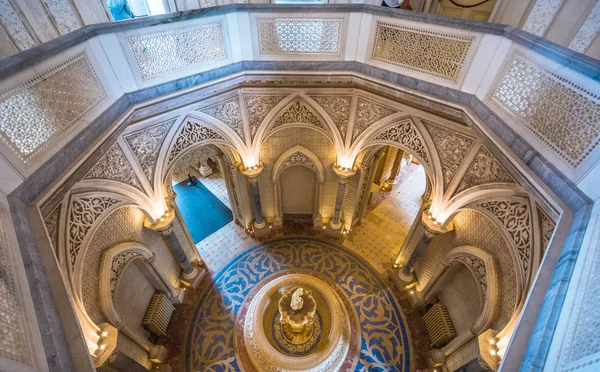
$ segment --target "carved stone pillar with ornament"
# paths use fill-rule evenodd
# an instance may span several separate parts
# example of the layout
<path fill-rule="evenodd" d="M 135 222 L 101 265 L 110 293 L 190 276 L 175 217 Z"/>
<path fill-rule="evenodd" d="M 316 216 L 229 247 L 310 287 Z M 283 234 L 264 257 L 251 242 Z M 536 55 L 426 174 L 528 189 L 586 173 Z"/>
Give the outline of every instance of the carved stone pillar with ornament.
<path fill-rule="evenodd" d="M 203 155 L 200 160 L 200 162 L 199 173 L 204 177 L 206 177 L 212 174 L 213 172 L 212 168 L 210 167 L 208 163 L 208 159 L 209 159 L 207 155 Z"/>
<path fill-rule="evenodd" d="M 270 229 L 263 217 L 260 199 L 260 193 L 258 181 L 258 177 L 264 168 L 265 167 L 261 164 L 255 166 L 245 167 L 241 166 L 240 171 L 246 178 L 250 184 L 254 213 L 254 220 L 252 224 L 253 233 L 256 238 L 266 237 L 270 235 Z"/>
<path fill-rule="evenodd" d="M 341 219 L 341 215 L 347 182 L 352 177 L 356 174 L 356 168 L 346 168 L 334 164 L 333 169 L 338 179 L 338 187 L 336 197 L 334 213 L 333 217 L 326 230 L 326 234 L 333 237 L 338 237 L 342 235 L 343 231 L 343 222 Z"/>
<path fill-rule="evenodd" d="M 410 255 L 405 265 L 401 269 L 398 274 L 399 278 L 406 283 L 411 283 L 415 280 L 413 273 L 415 265 L 421 258 L 435 236 L 448 232 L 453 230 L 453 223 L 451 222 L 446 226 L 442 227 L 438 221 L 434 220 L 428 212 L 429 211 L 423 211 L 421 217 L 422 233 L 414 249 Z"/>
<path fill-rule="evenodd" d="M 401 164 L 403 157 L 405 151 L 398 149 L 392 167 L 389 178 L 384 182 L 383 188 L 382 186 L 382 191 L 391 191 L 393 187 L 396 183 L 396 178 L 398 175 L 401 168 Z"/>
<path fill-rule="evenodd" d="M 144 226 L 149 229 L 160 233 L 169 248 L 178 262 L 182 269 L 182 273 L 180 278 L 180 282 L 189 287 L 196 288 L 206 275 L 206 270 L 202 262 L 193 262 L 186 253 L 183 245 L 173 228 L 173 222 L 176 216 L 175 211 L 170 208 L 166 214 L 154 223 L 147 219 L 145 221 Z"/>

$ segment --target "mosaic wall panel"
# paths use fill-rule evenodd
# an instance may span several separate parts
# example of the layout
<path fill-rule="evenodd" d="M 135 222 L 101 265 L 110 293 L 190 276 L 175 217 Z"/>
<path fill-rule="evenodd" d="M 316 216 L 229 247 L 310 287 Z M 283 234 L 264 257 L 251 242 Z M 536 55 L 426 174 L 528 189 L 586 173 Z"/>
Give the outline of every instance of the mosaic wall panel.
<path fill-rule="evenodd" d="M 5 210 L 0 210 L 0 357 L 8 359 L 27 366 L 34 367 L 32 351 L 29 347 L 24 305 L 22 301 L 17 275 L 14 266 L 14 257 L 10 251 L 8 233 L 5 229 L 10 224 L 4 218 Z"/>
<path fill-rule="evenodd" d="M 471 245 L 479 248 L 493 255 L 495 262 L 499 287 L 498 292 L 500 297 L 498 310 L 495 318 L 492 322 L 491 328 L 501 330 L 507 325 L 516 307 L 519 294 L 516 291 L 516 272 L 511 254 L 502 233 L 496 225 L 481 213 L 467 209 L 457 214 L 453 220 L 454 224 L 454 231 L 434 237 L 430 245 L 415 268 L 419 284 L 423 288 L 441 267 L 442 259 L 449 251 L 458 246 L 465 245 Z M 413 245 L 409 249 L 413 249 L 419 239 L 411 239 L 409 244 Z"/>
<path fill-rule="evenodd" d="M 536 0 L 534 5 L 531 10 L 529 15 L 523 26 L 523 29 L 538 36 L 543 36 L 563 4 L 564 0 Z"/>
<path fill-rule="evenodd" d="M 491 94 L 491 100 L 512 117 L 521 125 L 550 148 L 553 152 L 575 169 L 597 146 L 600 140 L 600 96 L 533 62 L 516 52 L 510 59 Z"/>
<path fill-rule="evenodd" d="M 21 51 L 34 47 L 37 43 L 32 36 L 23 21 L 20 17 L 10 0 L 0 0 L 0 22 L 16 46 Z"/>
<path fill-rule="evenodd" d="M 56 27 L 61 35 L 74 31 L 82 26 L 78 18 L 69 1 L 70 0 L 43 0 L 43 2 Z"/>
<path fill-rule="evenodd" d="M 270 111 L 280 102 L 285 98 L 285 96 L 259 95 L 244 95 L 245 105 L 247 111 L 249 130 L 253 140 L 261 124 Z"/>
<path fill-rule="evenodd" d="M 354 141 L 370 126 L 380 120 L 397 112 L 397 110 L 391 108 L 361 97 L 358 97 L 356 112 L 354 120 L 352 137 Z"/>
<path fill-rule="evenodd" d="M 200 66 L 228 58 L 225 48 L 223 26 L 220 22 L 219 22 L 173 30 L 128 37 L 126 41 L 138 67 L 142 79 L 146 81 L 195 66 Z"/>
<path fill-rule="evenodd" d="M 423 121 L 423 123 L 432 138 L 442 164 L 443 177 L 444 181 L 444 187 L 447 187 L 453 179 L 456 173 L 475 142 L 475 138 L 466 136 L 434 124 Z"/>
<path fill-rule="evenodd" d="M 122 315 L 127 325 L 131 327 L 139 333 L 148 337 L 149 331 L 143 325 L 143 319 L 152 299 L 152 295 L 156 293 L 155 289 L 138 267 L 139 261 L 133 262 L 126 266 L 121 275 L 117 289 L 114 298 L 117 311 Z"/>
<path fill-rule="evenodd" d="M 305 54 L 328 55 L 340 55 L 343 19 L 327 18 L 257 18 L 259 50 L 261 54 Z"/>
<path fill-rule="evenodd" d="M 20 159 L 26 163 L 39 153 L 57 141 L 84 116 L 104 101 L 107 95 L 86 54 L 80 54 L 32 79 L 20 86 L 0 96 L 0 130 L 0 135 L 3 140 Z"/>
<path fill-rule="evenodd" d="M 83 179 L 105 179 L 120 182 L 131 186 L 143 192 L 144 191 L 137 176 L 118 143 L 115 143 L 100 159 L 90 170 Z"/>
<path fill-rule="evenodd" d="M 163 277 L 175 287 L 179 286 L 179 279 L 180 267 L 165 244 L 160 234 L 143 227 L 144 215 L 140 210 L 134 207 L 125 207 L 115 211 L 102 222 L 92 238 L 85 254 L 83 265 L 83 272 L 90 273 L 98 273 L 98 275 L 83 275 L 81 284 L 82 300 L 89 316 L 97 325 L 107 321 L 102 313 L 100 305 L 100 271 L 104 252 L 118 244 L 132 241 L 141 243 L 155 254 L 155 266 Z"/>
<path fill-rule="evenodd" d="M 261 199 L 261 205 L 263 209 L 263 214 L 268 217 L 275 217 L 275 210 L 274 189 L 271 181 L 271 177 L 273 170 L 273 166 L 281 154 L 293 147 L 297 145 L 303 146 L 315 154 L 321 162 L 325 170 L 325 187 L 324 194 L 333 196 L 332 206 L 321 211 L 324 217 L 332 217 L 335 200 L 335 193 L 337 189 L 337 180 L 331 168 L 336 159 L 334 146 L 324 135 L 313 130 L 305 128 L 286 128 L 275 133 L 265 140 L 262 146 L 260 157 L 264 164 L 264 168 L 259 179 L 259 183 Z M 325 197 L 323 203 L 327 202 Z"/>
<path fill-rule="evenodd" d="M 371 59 L 409 69 L 451 81 L 457 82 L 474 37 L 448 34 L 423 30 L 415 28 L 378 22 L 375 34 L 375 39 Z"/>
<path fill-rule="evenodd" d="M 514 179 L 485 147 L 481 146 L 462 179 L 457 188 L 455 195 L 470 188 L 488 183 L 515 183 Z"/>
<path fill-rule="evenodd" d="M 333 95 L 329 96 L 309 96 L 314 100 L 326 111 L 334 123 L 340 134 L 342 139 L 344 140 L 348 124 L 350 112 L 350 107 L 352 99 L 351 95 L 344 96 Z"/>
<path fill-rule="evenodd" d="M 137 131 L 125 136 L 124 137 L 128 145 L 136 157 L 141 168 L 151 185 L 154 183 L 154 174 L 157 160 L 159 155 L 160 149 L 167 134 L 176 119 L 173 119 L 168 121 Z"/>
<path fill-rule="evenodd" d="M 589 15 L 586 19 L 581 27 L 569 45 L 569 48 L 581 53 L 585 53 L 600 31 L 600 2 L 597 2 Z"/>
<path fill-rule="evenodd" d="M 198 110 L 216 118 L 227 125 L 229 127 L 243 140 L 245 139 L 240 107 L 239 104 L 239 99 L 237 96 L 220 103 Z"/>

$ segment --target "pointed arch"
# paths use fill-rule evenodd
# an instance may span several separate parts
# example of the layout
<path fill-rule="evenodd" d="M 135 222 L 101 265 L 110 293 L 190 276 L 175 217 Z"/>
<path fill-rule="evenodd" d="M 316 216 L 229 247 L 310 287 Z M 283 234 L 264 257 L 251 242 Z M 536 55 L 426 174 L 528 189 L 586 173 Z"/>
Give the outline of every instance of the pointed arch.
<path fill-rule="evenodd" d="M 296 165 L 307 167 L 315 172 L 320 183 L 325 182 L 325 171 L 321 162 L 315 154 L 303 146 L 297 145 L 286 151 L 278 158 L 273 167 L 272 178 L 272 182 L 277 182 L 282 171 L 288 167 Z"/>

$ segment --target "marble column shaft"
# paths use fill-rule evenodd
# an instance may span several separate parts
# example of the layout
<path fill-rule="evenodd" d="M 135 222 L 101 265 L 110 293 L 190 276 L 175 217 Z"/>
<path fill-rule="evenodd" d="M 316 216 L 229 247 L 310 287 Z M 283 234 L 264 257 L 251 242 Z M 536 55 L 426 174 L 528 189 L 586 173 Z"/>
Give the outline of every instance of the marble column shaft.
<path fill-rule="evenodd" d="M 254 208 L 255 220 L 257 225 L 262 225 L 264 220 L 263 219 L 262 210 L 260 200 L 260 194 L 258 182 L 258 178 L 249 179 L 249 181 L 251 186 L 251 190 Z"/>
<path fill-rule="evenodd" d="M 433 232 L 429 231 L 427 227 L 424 227 L 424 230 L 415 248 L 408 259 L 406 265 L 402 269 L 402 273 L 405 277 L 409 277 L 412 273 L 413 267 L 420 259 L 432 241 L 434 236 Z"/>
<path fill-rule="evenodd" d="M 336 198 L 334 214 L 332 222 L 333 225 L 338 225 L 340 222 L 341 211 L 343 203 L 346 186 L 346 182 L 341 180 L 338 182 L 338 186 Z"/>
<path fill-rule="evenodd" d="M 185 275 L 192 275 L 194 272 L 194 268 L 186 254 L 184 249 L 179 239 L 175 233 L 171 224 L 169 227 L 161 231 L 161 235 L 162 234 L 167 244 L 172 251 L 177 260 L 184 271 Z"/>
<path fill-rule="evenodd" d="M 392 185 L 396 183 L 396 177 L 398 176 L 400 169 L 402 159 L 404 154 L 403 150 L 398 149 L 396 156 L 393 163 L 390 175 L 387 181 L 386 182 L 387 185 Z"/>

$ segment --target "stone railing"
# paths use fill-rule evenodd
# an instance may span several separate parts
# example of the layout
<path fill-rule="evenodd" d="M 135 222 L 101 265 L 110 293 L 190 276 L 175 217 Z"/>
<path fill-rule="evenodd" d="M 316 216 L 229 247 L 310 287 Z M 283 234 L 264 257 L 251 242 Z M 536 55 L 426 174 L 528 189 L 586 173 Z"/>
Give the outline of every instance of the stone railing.
<path fill-rule="evenodd" d="M 0 146 L 3 193 L 11 195 L 14 210 L 24 208 L 125 112 L 138 103 L 247 70 L 279 71 L 294 70 L 345 71 L 389 82 L 433 99 L 443 100 L 465 109 L 485 122 L 482 132 L 503 145 L 511 157 L 525 164 L 562 200 L 564 209 L 571 212 L 563 227 L 566 243 L 563 256 L 575 252 L 552 279 L 559 283 L 570 275 L 589 213 L 589 199 L 573 185 L 596 198 L 594 167 L 600 159 L 598 123 L 600 119 L 600 62 L 509 26 L 468 21 L 365 5 L 280 6 L 268 5 L 229 5 L 220 7 L 114 23 L 89 26 L 0 61 Z M 525 325 L 516 327 L 521 335 L 505 357 L 508 370 L 521 363 L 534 320 L 538 318 L 536 332 L 540 335 L 551 335 L 556 322 L 550 310 L 561 305 L 564 295 L 546 295 L 550 276 L 538 280 L 531 293 L 530 307 L 524 309 Z M 543 362 L 548 349 L 544 336 L 530 342 L 524 365 Z M 557 253 L 543 263 L 552 271 L 558 259 Z M 549 250 L 560 253 L 562 245 Z M 537 317 L 543 301 L 542 316 Z"/>

